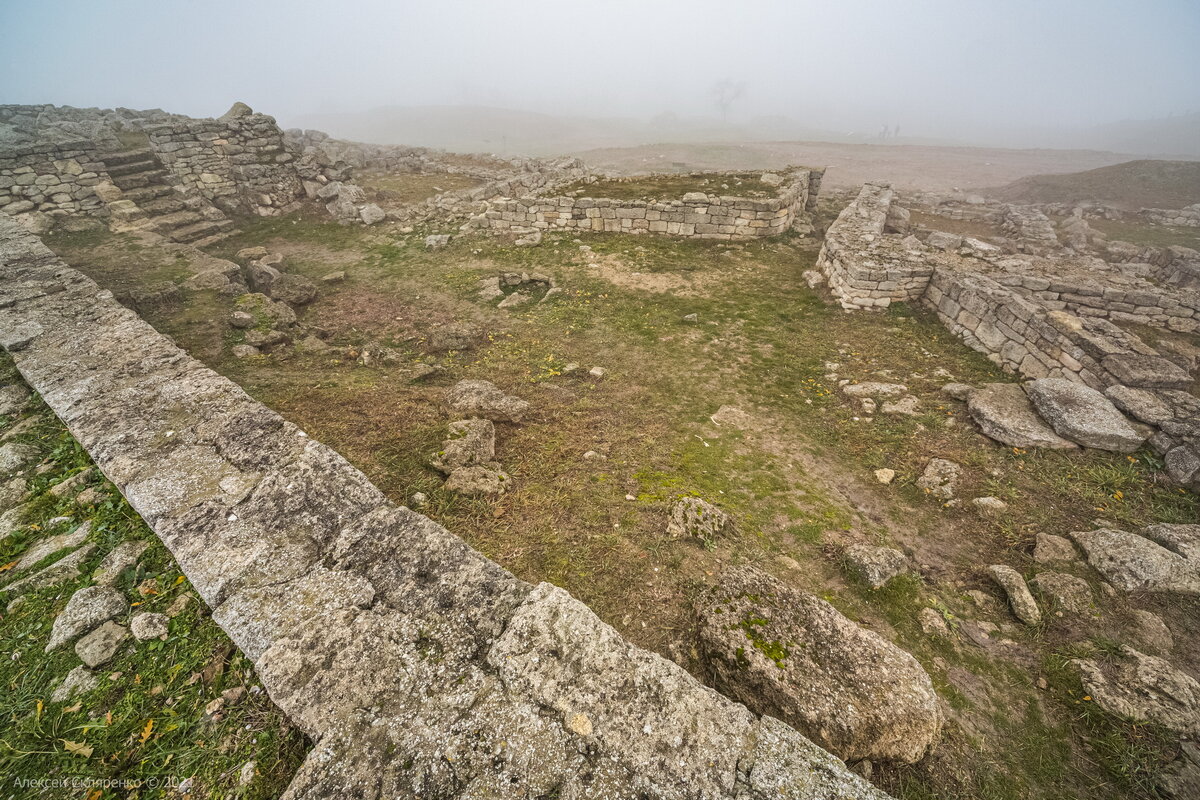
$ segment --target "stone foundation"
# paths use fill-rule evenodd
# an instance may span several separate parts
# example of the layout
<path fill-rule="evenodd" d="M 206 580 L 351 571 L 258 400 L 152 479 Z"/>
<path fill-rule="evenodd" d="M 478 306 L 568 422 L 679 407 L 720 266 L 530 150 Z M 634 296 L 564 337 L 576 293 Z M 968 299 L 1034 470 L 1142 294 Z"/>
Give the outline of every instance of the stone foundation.
<path fill-rule="evenodd" d="M 491 201 L 488 209 L 471 220 L 471 227 L 496 232 L 542 230 L 641 233 L 723 240 L 743 240 L 778 235 L 790 229 L 798 217 L 814 206 L 822 171 L 797 168 L 784 172 L 785 183 L 778 187 L 775 197 L 763 199 L 690 193 L 681 198 L 658 201 L 622 200 L 586 197 L 538 197 L 502 198 Z"/>

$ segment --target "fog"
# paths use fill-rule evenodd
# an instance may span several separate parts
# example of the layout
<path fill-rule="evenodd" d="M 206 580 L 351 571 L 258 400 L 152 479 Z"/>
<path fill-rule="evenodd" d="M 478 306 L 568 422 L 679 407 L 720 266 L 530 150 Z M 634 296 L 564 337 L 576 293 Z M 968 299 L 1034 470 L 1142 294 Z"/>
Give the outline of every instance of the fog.
<path fill-rule="evenodd" d="M 715 2 L 711 0 L 505 3 L 486 0 L 202 3 L 178 0 L 32 3 L 6 1 L 0 7 L 0 102 L 160 108 L 196 116 L 219 115 L 236 99 L 274 115 L 285 125 L 323 127 L 336 135 L 400 142 L 406 135 L 434 145 L 479 141 L 541 150 L 659 139 L 816 138 L 878 141 L 885 125 L 891 141 L 1122 148 L 1134 153 L 1200 153 L 1200 7 L 1192 0 L 1147 2 L 918 0 L 899 4 L 862 0 Z M 713 90 L 720 83 L 742 89 L 722 113 Z"/>

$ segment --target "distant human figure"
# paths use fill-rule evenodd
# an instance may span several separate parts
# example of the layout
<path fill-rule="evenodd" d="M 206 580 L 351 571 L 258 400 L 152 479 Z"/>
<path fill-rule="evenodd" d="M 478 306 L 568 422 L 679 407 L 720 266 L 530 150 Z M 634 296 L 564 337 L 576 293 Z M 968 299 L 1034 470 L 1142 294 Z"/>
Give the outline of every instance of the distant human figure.
<path fill-rule="evenodd" d="M 882 128 L 880 132 L 880 139 L 887 139 L 889 131 L 889 127 L 885 124 Z"/>

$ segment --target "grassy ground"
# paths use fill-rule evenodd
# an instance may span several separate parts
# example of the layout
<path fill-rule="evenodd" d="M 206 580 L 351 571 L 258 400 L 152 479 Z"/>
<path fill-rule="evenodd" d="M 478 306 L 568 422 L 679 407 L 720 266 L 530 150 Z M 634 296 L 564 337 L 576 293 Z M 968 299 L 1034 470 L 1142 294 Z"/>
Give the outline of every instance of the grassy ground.
<path fill-rule="evenodd" d="M 471 188 L 481 185 L 485 181 L 466 175 L 443 173 L 428 174 L 414 173 L 397 173 L 399 174 L 375 175 L 365 174 L 359 177 L 358 181 L 368 192 L 373 200 L 399 205 L 411 205 L 441 193 Z"/>
<path fill-rule="evenodd" d="M 1139 220 L 1111 220 L 1097 219 L 1088 221 L 1092 227 L 1102 232 L 1111 240 L 1127 241 L 1134 244 L 1160 247 L 1181 246 L 1200 250 L 1200 228 L 1195 228 L 1155 225 Z"/>
<path fill-rule="evenodd" d="M 747 197 L 775 197 L 775 189 L 760 182 L 761 172 L 725 173 L 716 175 L 703 173 L 642 175 L 625 178 L 604 179 L 591 183 L 581 181 L 563 188 L 562 194 L 580 193 L 584 196 L 622 200 L 665 200 L 678 199 L 690 192 Z"/>
<path fill-rule="evenodd" d="M 87 542 L 96 548 L 81 566 L 84 577 L 25 594 L 23 601 L 0 616 L 0 786 L 4 797 L 87 798 L 266 798 L 279 796 L 308 749 L 303 737 L 285 722 L 261 690 L 247 661 L 209 617 L 170 555 L 114 488 L 94 468 L 79 489 L 95 491 L 89 502 L 78 503 L 72 495 L 57 497 L 46 490 L 93 467 L 86 454 L 39 401 L 22 416 L 34 422 L 14 439 L 33 445 L 45 456 L 44 466 L 32 477 L 24 529 L 0 542 L 0 581 L 9 577 L 19 556 L 45 535 L 68 532 L 86 519 L 93 523 Z M 99 687 L 64 702 L 51 702 L 51 693 L 66 674 L 80 663 L 71 646 L 43 653 L 53 620 L 76 590 L 92 583 L 90 577 L 105 555 L 123 541 L 142 540 L 151 544 L 139 563 L 121 576 L 116 586 L 131 600 L 131 610 L 116 620 L 124 626 L 133 612 L 163 612 L 184 595 L 192 600 L 171 622 L 167 639 L 126 645 L 114 660 L 98 668 Z M 0 364 L 0 383 L 10 382 L 16 374 L 6 358 Z M 67 782 L 38 788 L 17 781 L 43 780 Z M 241 698 L 221 704 L 222 693 L 232 691 Z M 20 420 L 0 417 L 0 432 Z M 30 569 L 43 566 L 63 554 L 59 552 Z M 169 790 L 186 780 L 185 791 Z"/>
<path fill-rule="evenodd" d="M 251 222 L 221 252 L 262 244 L 285 254 L 287 270 L 315 276 L 345 269 L 346 282 L 326 286 L 301 321 L 321 328 L 334 348 L 317 356 L 285 350 L 239 362 L 228 354 L 238 337 L 211 320 L 226 299 L 194 294 L 186 303 L 210 314 L 209 325 L 178 311 L 149 316 L 155 324 L 255 395 L 343 453 L 400 503 L 419 490 L 430 497 L 424 511 L 526 580 L 549 580 L 568 589 L 632 639 L 696 669 L 690 601 L 727 563 L 758 563 L 899 643 L 926 665 L 947 705 L 950 723 L 939 751 L 917 767 L 876 771 L 876 780 L 901 797 L 1024 798 L 1151 796 L 1147 778 L 1173 750 L 1157 733 L 1102 717 L 1086 708 L 1064 664 L 1067 656 L 1128 637 L 1128 602 L 1103 595 L 1094 574 L 1079 565 L 1064 567 L 1092 582 L 1105 611 L 1094 619 L 1052 618 L 1037 630 L 1018 626 L 1001 606 L 982 608 L 965 594 L 975 588 L 999 600 L 985 566 L 1005 562 L 1030 575 L 1033 536 L 1090 527 L 1097 516 L 1125 526 L 1196 519 L 1197 498 L 1162 483 L 1152 454 L 1020 452 L 996 446 L 976 433 L 962 406 L 941 396 L 943 383 L 1013 380 L 950 335 L 921 309 L 894 307 L 884 314 L 845 314 L 806 287 L 799 274 L 813 265 L 816 246 L 800 237 L 738 245 L 619 235 L 590 235 L 585 242 L 552 233 L 536 248 L 516 248 L 503 239 L 459 238 L 440 251 L 424 249 L 425 228 L 406 235 L 283 217 Z M 496 500 L 467 499 L 445 491 L 427 462 L 445 434 L 444 390 L 463 377 L 485 378 L 530 401 L 535 411 L 524 426 L 499 425 L 498 458 L 514 480 L 512 491 Z M 920 575 L 875 592 L 845 573 L 840 549 L 858 541 L 900 546 L 920 565 Z M 665 536 L 668 503 L 682 494 L 697 494 L 726 508 L 738 522 L 737 535 L 714 542 L 674 541 Z M 553 300 L 509 313 L 476 301 L 477 280 L 504 271 L 545 272 L 566 290 Z M 965 467 L 960 497 L 998 496 L 1010 504 L 1005 515 L 981 518 L 966 504 L 948 507 L 916 489 L 915 480 L 933 456 L 953 459 Z M 921 402 L 917 416 L 866 416 L 839 391 L 839 380 L 903 382 Z M 923 636 L 916 619 L 928 605 L 958 626 L 996 625 L 995 644 L 962 636 L 949 643 Z M 1196 641 L 1196 603 L 1134 598 L 1166 619 L 1180 641 Z M 122 262 L 90 266 L 95 248 L 57 240 L 67 260 L 116 281 Z M 473 330 L 475 345 L 447 353 L 431 347 L 443 329 L 457 326 Z M 725 404 L 747 412 L 742 427 L 717 426 L 708 418 Z M 417 363 L 437 363 L 444 371 L 422 382 L 411 379 Z M 897 471 L 895 483 L 881 487 L 871 473 L 883 466 Z M 1179 649 L 1177 664 L 1195 670 L 1200 655 Z M 599 380 L 586 373 L 593 365 L 608 370 Z"/>

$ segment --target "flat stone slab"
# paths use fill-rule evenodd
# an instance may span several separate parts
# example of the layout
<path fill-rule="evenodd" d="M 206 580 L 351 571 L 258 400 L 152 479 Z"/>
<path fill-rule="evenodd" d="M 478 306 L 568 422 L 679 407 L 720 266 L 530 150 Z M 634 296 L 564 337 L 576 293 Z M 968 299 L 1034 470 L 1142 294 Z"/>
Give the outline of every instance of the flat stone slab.
<path fill-rule="evenodd" d="M 110 587 L 91 586 L 78 590 L 69 600 L 66 607 L 54 621 L 49 641 L 44 651 L 50 652 L 65 643 L 98 627 L 103 623 L 126 611 L 130 605 L 119 591 Z"/>
<path fill-rule="evenodd" d="M 1124 453 L 1134 452 L 1144 443 L 1148 435 L 1135 429 L 1107 397 L 1086 385 L 1059 378 L 1044 378 L 1029 382 L 1027 389 L 1030 400 L 1044 420 L 1061 436 L 1086 447 Z"/>
<path fill-rule="evenodd" d="M 1176 364 L 1164 358 L 1132 353 L 1124 353 L 1106 356 L 1101 365 L 1110 372 L 1124 385 L 1141 388 L 1176 389 L 1186 389 L 1192 384 L 1192 378 L 1186 371 Z"/>
<path fill-rule="evenodd" d="M 1182 734 L 1200 735 L 1200 682 L 1160 658 L 1147 655 L 1125 645 L 1119 658 L 1101 661 L 1078 660 L 1073 663 L 1079 669 L 1083 686 L 1098 707 L 1112 714 L 1144 722 L 1152 722 Z"/>
<path fill-rule="evenodd" d="M 1124 591 L 1140 591 L 1200 594 L 1200 560 L 1194 556 L 1188 557 L 1162 544 L 1179 538 L 1170 531 L 1161 532 L 1162 528 L 1194 528 L 1198 526 L 1151 526 L 1160 530 L 1160 542 L 1148 537 L 1116 529 L 1100 529 L 1088 532 L 1071 532 L 1071 537 L 1083 550 L 1090 565 L 1103 575 L 1113 586 Z"/>
<path fill-rule="evenodd" d="M 1050 449 L 1076 449 L 1076 444 L 1059 436 L 1036 412 L 1021 384 L 1009 383 L 994 383 L 985 385 L 967 394 L 967 410 L 985 436 L 1008 446 L 1025 449 L 1045 448 Z"/>

